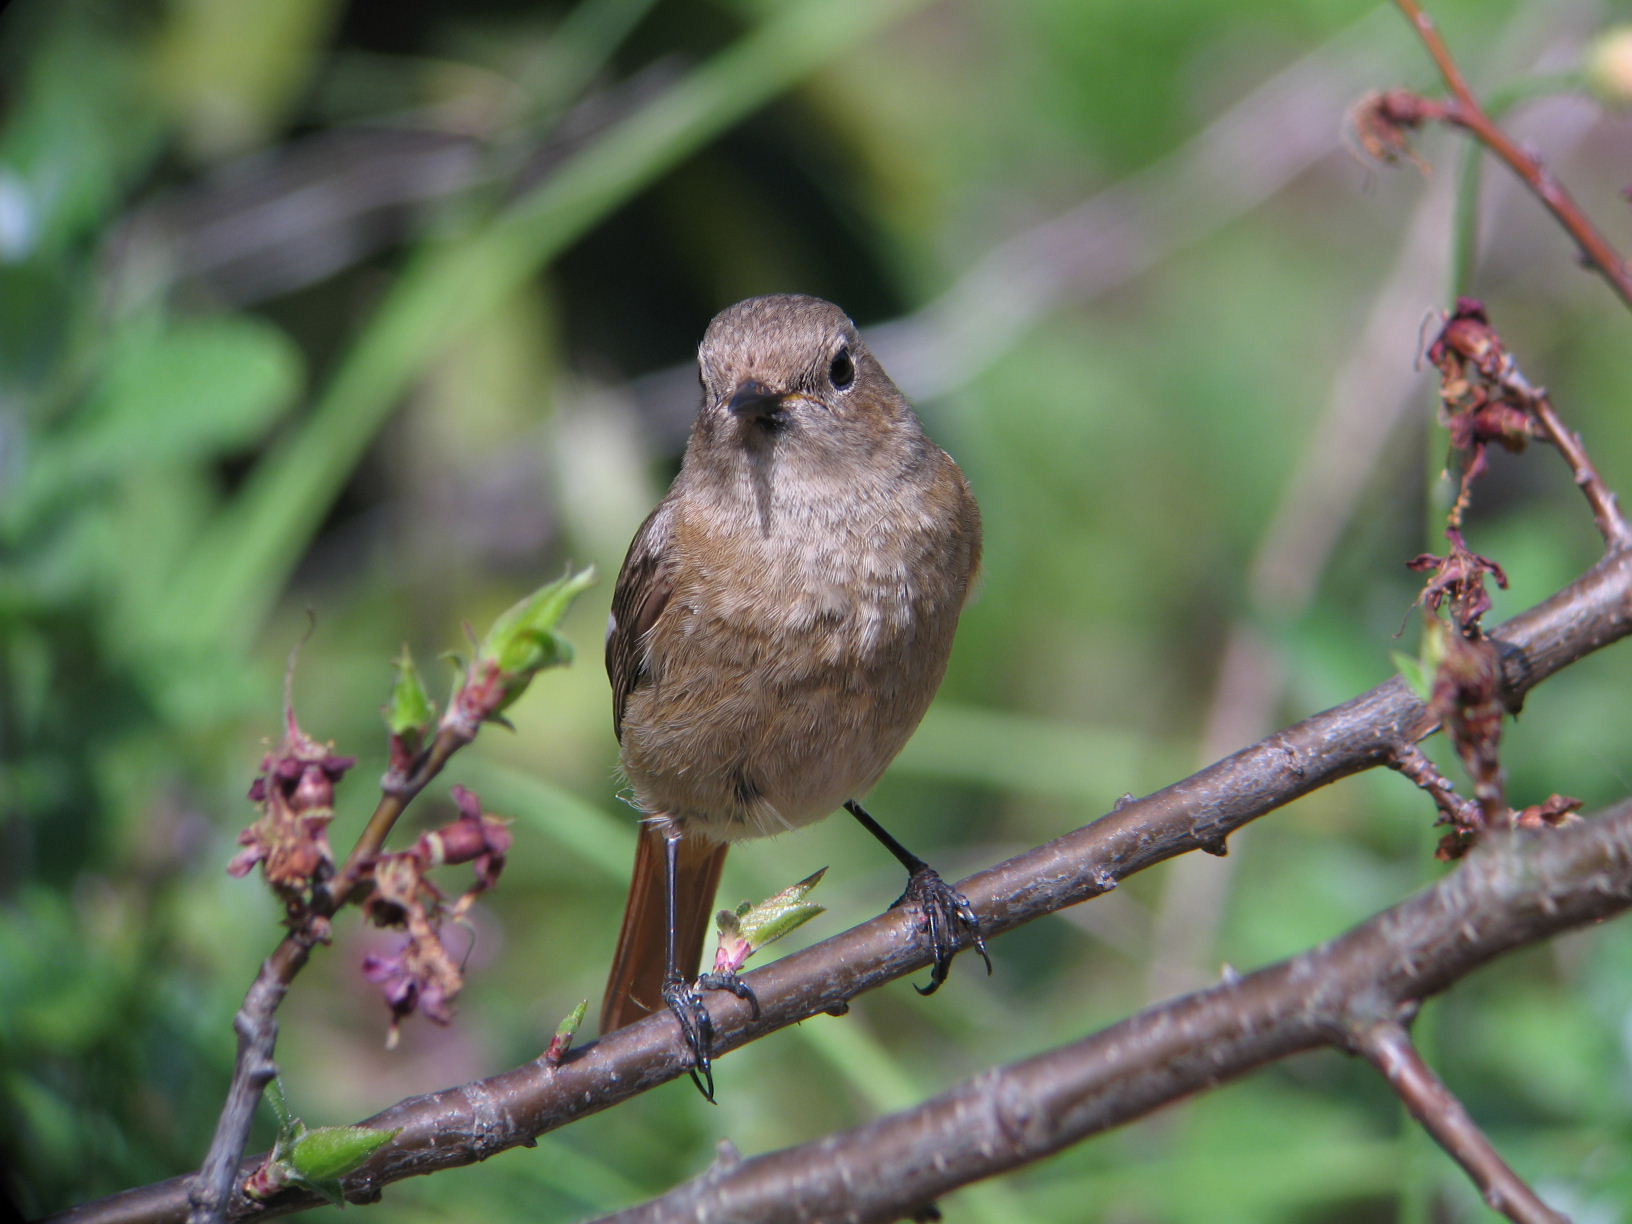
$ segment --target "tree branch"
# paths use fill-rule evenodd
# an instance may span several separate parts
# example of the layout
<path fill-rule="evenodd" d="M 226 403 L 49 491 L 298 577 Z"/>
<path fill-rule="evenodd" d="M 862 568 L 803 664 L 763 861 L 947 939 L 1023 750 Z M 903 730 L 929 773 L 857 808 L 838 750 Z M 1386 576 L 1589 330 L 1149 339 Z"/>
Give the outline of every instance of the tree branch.
<path fill-rule="evenodd" d="M 1414 1046 L 1403 1024 L 1384 1020 L 1355 1034 L 1355 1047 L 1384 1074 L 1414 1116 L 1443 1148 L 1466 1170 L 1490 1207 L 1520 1224 L 1568 1224 L 1566 1217 L 1549 1209 L 1498 1154 L 1461 1103 L 1428 1066 Z"/>
<path fill-rule="evenodd" d="M 1477 804 L 1460 794 L 1434 763 L 1420 748 L 1413 744 L 1401 748 L 1389 762 L 1390 766 L 1432 797 L 1445 822 L 1457 827 L 1477 827 L 1479 816 Z"/>
<path fill-rule="evenodd" d="M 668 1224 L 701 1219 L 751 1219 L 760 1224 L 806 1224 L 839 1218 L 861 1224 L 903 1218 L 960 1186 L 1028 1163 L 1278 1059 L 1325 1045 L 1347 1050 L 1412 1018 L 1421 1002 L 1506 951 L 1632 907 L 1632 801 L 1595 820 L 1560 830 L 1492 836 L 1475 849 L 1453 875 L 1325 945 L 1240 979 L 1152 1008 L 1076 1043 L 975 1076 L 921 1106 L 821 1140 L 742 1161 L 727 1158 L 693 1182 L 644 1205 L 603 1218 L 601 1224 Z M 1489 1176 L 1514 1220 L 1558 1222 L 1490 1151 L 1505 1180 L 1481 1157 L 1480 1174 Z M 1426 1069 L 1385 1061 L 1392 1080 L 1408 1080 L 1409 1092 L 1444 1090 Z M 1456 1128 L 1454 1142 L 1465 1152 L 1483 1141 L 1470 1122 Z M 1526 1194 L 1537 1210 L 1520 1215 Z"/>
<path fill-rule="evenodd" d="M 1144 1011 L 1083 1040 L 1023 1061 L 984 1072 L 920 1106 L 819 1141 L 742 1161 L 725 1159 L 699 1178 L 650 1203 L 604 1218 L 602 1224 L 663 1224 L 700 1219 L 751 1219 L 762 1224 L 804 1224 L 840 1218 L 861 1224 L 903 1218 L 953 1189 L 1037 1159 L 1275 1060 L 1320 1046 L 1376 1048 L 1377 1060 L 1414 1106 L 1436 1093 L 1424 1112 L 1444 1119 L 1455 1102 L 1420 1061 L 1399 1055 L 1396 1040 L 1422 1000 L 1506 951 L 1632 907 L 1632 801 L 1595 820 L 1561 830 L 1493 836 L 1476 848 L 1453 875 L 1326 945 L 1258 972 Z M 1486 1145 L 1477 1167 L 1515 1220 L 1557 1222 Z M 1434 1131 L 1461 1158 L 1484 1140 L 1463 1113 L 1462 1121 Z M 1509 1209 L 1527 1198 L 1536 1210 Z"/>

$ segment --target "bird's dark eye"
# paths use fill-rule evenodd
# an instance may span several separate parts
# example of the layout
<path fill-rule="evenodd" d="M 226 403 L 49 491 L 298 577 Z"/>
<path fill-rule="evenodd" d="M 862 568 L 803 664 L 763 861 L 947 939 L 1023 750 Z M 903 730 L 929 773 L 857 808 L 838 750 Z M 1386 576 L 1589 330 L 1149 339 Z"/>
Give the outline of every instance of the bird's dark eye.
<path fill-rule="evenodd" d="M 834 388 L 841 391 L 846 390 L 854 383 L 856 371 L 848 346 L 841 348 L 832 360 L 829 371 L 829 378 Z"/>

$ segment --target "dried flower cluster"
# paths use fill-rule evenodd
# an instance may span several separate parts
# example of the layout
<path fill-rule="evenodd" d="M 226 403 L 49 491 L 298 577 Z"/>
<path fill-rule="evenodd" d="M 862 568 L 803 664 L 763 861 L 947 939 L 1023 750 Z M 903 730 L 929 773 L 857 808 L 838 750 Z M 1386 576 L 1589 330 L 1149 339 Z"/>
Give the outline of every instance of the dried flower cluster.
<path fill-rule="evenodd" d="M 335 754 L 333 744 L 318 743 L 299 728 L 292 706 L 285 707 L 286 735 L 278 748 L 265 756 L 247 797 L 259 806 L 260 817 L 240 834 L 238 841 L 244 848 L 228 865 L 229 874 L 240 878 L 261 863 L 267 882 L 284 901 L 291 926 L 305 918 L 315 889 L 331 877 L 334 865 L 327 832 L 334 815 L 334 787 L 355 764 L 357 758 Z"/>
<path fill-rule="evenodd" d="M 1498 562 L 1470 550 L 1462 531 L 1475 481 L 1487 471 L 1491 444 L 1519 453 L 1539 431 L 1537 410 L 1546 397 L 1524 379 L 1479 300 L 1463 297 L 1445 321 L 1426 355 L 1440 375 L 1441 418 L 1462 468 L 1458 494 L 1447 516 L 1446 537 L 1451 547 L 1445 555 L 1423 554 L 1406 563 L 1409 568 L 1429 575 L 1417 600 L 1430 612 L 1428 654 L 1435 661 L 1428 708 L 1448 732 L 1472 783 L 1473 803 L 1452 801 L 1444 788 L 1438 789 L 1442 822 L 1451 825 L 1436 851 L 1441 860 L 1461 857 L 1485 829 L 1516 822 L 1528 827 L 1551 827 L 1571 819 L 1580 802 L 1560 795 L 1515 814 L 1507 805 L 1500 746 L 1504 715 L 1518 712 L 1508 704 L 1497 646 L 1483 631 L 1482 619 L 1492 604 L 1488 582 L 1504 590 L 1508 579 Z"/>
<path fill-rule="evenodd" d="M 441 938 L 446 923 L 460 920 L 479 894 L 496 885 L 512 840 L 507 823 L 483 812 L 476 794 L 459 785 L 451 790 L 462 814 L 454 823 L 422 835 L 411 849 L 378 857 L 371 868 L 373 890 L 364 903 L 365 918 L 376 926 L 403 929 L 407 935 L 399 949 L 391 955 L 368 954 L 363 963 L 364 976 L 382 987 L 392 1016 L 388 1045 L 395 1047 L 401 1020 L 418 1010 L 435 1023 L 446 1024 L 451 1018 L 451 1005 L 463 986 L 463 972 Z M 471 862 L 476 870 L 473 885 L 451 905 L 427 874 L 437 867 Z"/>

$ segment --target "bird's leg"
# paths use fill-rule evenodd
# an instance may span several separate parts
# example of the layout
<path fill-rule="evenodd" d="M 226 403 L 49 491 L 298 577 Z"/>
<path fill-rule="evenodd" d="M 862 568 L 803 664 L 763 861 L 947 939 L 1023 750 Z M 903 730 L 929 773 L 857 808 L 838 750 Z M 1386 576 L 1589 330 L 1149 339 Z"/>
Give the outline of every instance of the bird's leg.
<path fill-rule="evenodd" d="M 686 981 L 680 969 L 678 942 L 678 867 L 681 832 L 676 825 L 665 831 L 666 972 L 662 992 L 664 1001 L 679 1023 L 684 1042 L 692 1056 L 691 1079 L 702 1095 L 711 1103 L 715 1102 L 712 1068 L 714 1029 L 711 1017 L 697 989 L 727 991 L 748 1002 L 756 1019 L 759 1014 L 759 1003 L 753 991 L 733 972 L 703 974 L 694 986 Z"/>
<path fill-rule="evenodd" d="M 891 908 L 913 905 L 920 911 L 920 930 L 925 932 L 932 952 L 933 964 L 929 986 L 914 986 L 921 995 L 933 994 L 947 978 L 953 958 L 959 948 L 960 930 L 968 932 L 970 941 L 983 958 L 988 974 L 992 967 L 978 918 L 966 897 L 944 881 L 929 865 L 906 849 L 854 800 L 847 800 L 844 807 L 899 861 L 909 874 L 908 886 Z"/>
<path fill-rule="evenodd" d="M 689 1072 L 693 1082 L 705 1098 L 713 1104 L 712 1048 L 714 1033 L 712 1020 L 698 993 L 683 977 L 679 968 L 677 903 L 679 850 L 681 834 L 679 828 L 671 825 L 665 833 L 666 972 L 662 992 L 664 1001 L 679 1023 L 684 1041 L 692 1056 L 692 1065 Z"/>

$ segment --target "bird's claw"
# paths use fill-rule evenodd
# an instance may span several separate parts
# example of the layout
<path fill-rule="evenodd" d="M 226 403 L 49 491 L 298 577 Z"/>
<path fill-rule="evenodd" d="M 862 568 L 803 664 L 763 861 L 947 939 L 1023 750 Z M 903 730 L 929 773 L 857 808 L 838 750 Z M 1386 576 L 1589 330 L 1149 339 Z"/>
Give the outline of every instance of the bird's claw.
<path fill-rule="evenodd" d="M 712 1069 L 713 1021 L 699 994 L 690 983 L 678 978 L 671 978 L 664 983 L 663 992 L 664 1001 L 679 1023 L 683 1041 L 691 1056 L 692 1064 L 688 1070 L 694 1084 L 707 1101 L 715 1103 Z"/>
<path fill-rule="evenodd" d="M 725 991 L 750 1004 L 752 1018 L 758 1019 L 760 1015 L 760 1006 L 756 994 L 736 972 L 709 972 L 700 976 L 696 984 L 701 990 Z"/>
<path fill-rule="evenodd" d="M 689 1074 L 700 1093 L 711 1103 L 715 1103 L 712 1063 L 715 1032 L 711 1016 L 703 1002 L 700 990 L 726 991 L 748 1003 L 756 1020 L 760 1013 L 759 1002 L 753 990 L 734 973 L 709 973 L 701 976 L 694 985 L 677 978 L 666 981 L 663 990 L 664 1001 L 679 1023 L 683 1040 L 692 1058 Z"/>
<path fill-rule="evenodd" d="M 966 897 L 947 883 L 931 868 L 922 865 L 911 873 L 906 890 L 891 908 L 909 906 L 917 908 L 920 914 L 919 929 L 927 935 L 933 959 L 930 983 L 926 986 L 913 985 L 919 993 L 926 996 L 935 992 L 947 978 L 953 959 L 959 949 L 960 933 L 967 931 L 970 942 L 982 957 L 989 975 L 993 969 L 978 917 Z"/>

